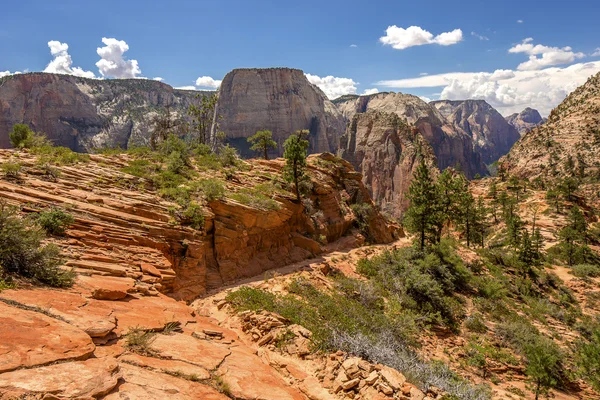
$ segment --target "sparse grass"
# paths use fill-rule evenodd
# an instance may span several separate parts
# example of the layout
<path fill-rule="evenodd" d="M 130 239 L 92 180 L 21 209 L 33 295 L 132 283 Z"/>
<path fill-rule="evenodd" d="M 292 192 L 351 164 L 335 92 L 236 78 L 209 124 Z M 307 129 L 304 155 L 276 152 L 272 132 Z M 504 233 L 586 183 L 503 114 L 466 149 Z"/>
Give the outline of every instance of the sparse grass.
<path fill-rule="evenodd" d="M 229 397 L 231 397 L 232 396 L 231 389 L 229 385 L 223 378 L 221 375 L 217 375 L 216 373 L 212 373 L 211 378 L 214 384 L 215 389 L 217 390 L 221 393 Z"/>
<path fill-rule="evenodd" d="M 74 152 L 68 148 L 59 146 L 57 147 L 48 144 L 30 148 L 32 154 L 40 156 L 39 161 L 41 163 L 46 163 L 56 165 L 72 165 L 78 163 L 86 163 L 90 161 L 90 157 L 88 154 L 78 153 Z"/>
<path fill-rule="evenodd" d="M 153 356 L 157 353 L 150 347 L 155 338 L 156 333 L 149 331 L 139 327 L 135 327 L 130 329 L 125 336 L 125 346 L 131 351 L 135 353 L 148 356 Z"/>
<path fill-rule="evenodd" d="M 15 180 L 19 179 L 21 170 L 22 170 L 22 164 L 19 162 L 6 161 L 8 162 L 5 162 L 0 165 L 0 169 L 4 175 L 7 179 Z"/>
<path fill-rule="evenodd" d="M 242 204 L 257 208 L 264 210 L 277 210 L 280 208 L 280 204 L 276 201 L 255 189 L 244 188 L 237 192 L 231 193 L 227 196 L 230 198 Z"/>
<path fill-rule="evenodd" d="M 576 276 L 580 278 L 593 278 L 600 277 L 600 266 L 591 264 L 580 264 L 572 267 L 571 273 Z"/>

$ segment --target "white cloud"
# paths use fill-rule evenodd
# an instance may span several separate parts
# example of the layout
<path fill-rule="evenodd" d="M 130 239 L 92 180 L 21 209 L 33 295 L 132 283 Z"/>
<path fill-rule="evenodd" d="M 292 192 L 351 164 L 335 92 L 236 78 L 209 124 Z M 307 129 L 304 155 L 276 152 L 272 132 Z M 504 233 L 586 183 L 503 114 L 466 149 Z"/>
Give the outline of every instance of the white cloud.
<path fill-rule="evenodd" d="M 379 93 L 379 90 L 376 88 L 371 88 L 369 89 L 365 89 L 362 94 L 363 95 L 370 95 Z"/>
<path fill-rule="evenodd" d="M 595 51 L 590 55 L 593 57 L 600 56 L 600 47 L 596 48 Z"/>
<path fill-rule="evenodd" d="M 585 57 L 585 54 L 580 52 L 576 53 L 572 51 L 572 48 L 567 46 L 562 48 L 545 46 L 539 44 L 534 46 L 532 38 L 527 38 L 520 44 L 518 44 L 509 49 L 509 53 L 523 53 L 529 55 L 529 60 L 520 64 L 517 68 L 519 70 L 535 70 L 550 66 L 571 63 L 577 59 Z"/>
<path fill-rule="evenodd" d="M 520 19 L 516 21 L 518 22 L 517 23 L 521 24 L 525 22 L 521 19 Z"/>
<path fill-rule="evenodd" d="M 309 74 L 305 74 L 309 82 L 317 86 L 326 94 L 329 99 L 334 99 L 346 94 L 356 94 L 357 88 L 356 86 L 358 83 L 349 78 L 336 77 L 332 76 L 321 77 Z"/>
<path fill-rule="evenodd" d="M 11 72 L 9 71 L 0 71 L 0 78 L 4 77 L 5 76 L 11 75 Z"/>
<path fill-rule="evenodd" d="M 137 60 L 126 60 L 123 56 L 125 52 L 129 50 L 128 44 L 124 41 L 118 40 L 114 38 L 102 38 L 102 41 L 105 45 L 105 47 L 97 48 L 97 53 L 101 58 L 96 64 L 102 76 L 106 77 L 123 78 L 136 78 L 141 72 Z"/>
<path fill-rule="evenodd" d="M 476 37 L 481 40 L 484 41 L 488 41 L 489 39 L 488 37 L 481 35 L 473 31 L 471 33 L 472 36 Z"/>
<path fill-rule="evenodd" d="M 377 85 L 399 89 L 433 87 L 443 87 L 440 99 L 462 100 L 467 99 L 481 99 L 485 100 L 505 115 L 515 112 L 519 112 L 526 107 L 536 108 L 542 115 L 548 115 L 552 108 L 560 104 L 569 93 L 582 84 L 592 75 L 600 72 L 600 61 L 586 63 L 579 63 L 566 67 L 554 67 L 537 70 L 497 70 L 491 73 L 487 72 L 470 73 L 460 72 L 447 73 L 416 78 L 377 82 Z"/>
<path fill-rule="evenodd" d="M 462 41 L 463 37 L 462 31 L 460 29 L 456 29 L 450 32 L 445 32 L 435 36 L 431 33 L 417 26 L 411 26 L 405 29 L 394 25 L 388 27 L 386 30 L 386 35 L 378 39 L 385 45 L 389 45 L 398 50 L 402 50 L 410 47 L 429 44 L 438 44 L 444 46 L 452 45 Z"/>
<path fill-rule="evenodd" d="M 153 80 L 161 82 L 165 80 L 161 77 L 155 77 L 151 79 L 153 79 Z"/>
<path fill-rule="evenodd" d="M 418 75 L 420 76 L 425 76 L 430 75 L 426 72 L 423 72 Z"/>
<path fill-rule="evenodd" d="M 207 76 L 203 76 L 196 79 L 195 85 L 200 88 L 203 88 L 216 89 L 220 87 L 222 81 L 220 80 L 216 80 L 211 77 Z"/>
<path fill-rule="evenodd" d="M 196 90 L 198 89 L 194 86 L 190 86 L 192 85 L 188 86 L 184 86 L 176 87 L 173 89 L 186 90 Z"/>
<path fill-rule="evenodd" d="M 48 42 L 51 54 L 54 58 L 46 67 L 43 72 L 72 75 L 89 78 L 95 78 L 93 71 L 85 71 L 79 67 L 72 67 L 73 62 L 71 57 L 68 52 L 68 44 L 53 40 Z"/>
<path fill-rule="evenodd" d="M 433 100 L 425 96 L 418 96 L 420 99 L 427 103 L 431 102 Z"/>
<path fill-rule="evenodd" d="M 350 47 L 352 48 L 356 48 L 359 47 L 355 44 L 351 44 Z"/>

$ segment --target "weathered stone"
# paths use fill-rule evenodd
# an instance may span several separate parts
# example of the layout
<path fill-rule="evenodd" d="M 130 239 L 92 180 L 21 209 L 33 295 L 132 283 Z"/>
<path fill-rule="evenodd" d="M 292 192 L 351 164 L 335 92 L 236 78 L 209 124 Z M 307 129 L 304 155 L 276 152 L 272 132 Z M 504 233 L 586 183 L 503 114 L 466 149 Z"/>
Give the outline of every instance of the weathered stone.
<path fill-rule="evenodd" d="M 346 382 L 342 385 L 342 389 L 345 390 L 349 390 L 355 387 L 360 383 L 360 379 L 356 378 Z"/>
<path fill-rule="evenodd" d="M 152 357 L 148 357 L 135 354 L 127 354 L 119 358 L 120 362 L 134 365 L 145 368 L 149 367 L 156 370 L 173 374 L 182 374 L 188 377 L 193 377 L 197 380 L 203 380 L 211 378 L 209 372 L 204 368 L 185 362 L 175 360 L 161 359 Z"/>
<path fill-rule="evenodd" d="M 203 384 L 157 372 L 126 364 L 121 364 L 121 370 L 122 378 L 124 382 L 118 386 L 117 390 L 104 397 L 105 400 L 139 400 L 158 399 L 181 400 L 228 400 L 227 396 L 221 394 L 209 386 Z"/>
<path fill-rule="evenodd" d="M 161 357 L 166 357 L 200 366 L 209 370 L 213 370 L 222 363 L 225 358 L 232 353 L 227 347 L 212 341 L 199 340 L 187 335 L 179 334 L 173 335 L 157 335 L 155 340 L 152 343 L 152 347 Z"/>
<path fill-rule="evenodd" d="M 111 391 L 117 384 L 119 377 L 119 368 L 117 362 L 111 359 L 90 359 L 85 361 L 64 363 L 48 366 L 9 372 L 0 375 L 0 399 L 4 394 L 10 399 L 12 395 L 25 394 L 51 394 L 61 399 L 82 399 L 97 398 Z"/>
<path fill-rule="evenodd" d="M 382 377 L 389 385 L 392 389 L 396 390 L 400 390 L 406 381 L 406 379 L 403 374 L 392 368 L 385 366 L 383 366 L 379 372 Z"/>
<path fill-rule="evenodd" d="M 88 358 L 93 352 L 95 348 L 90 337 L 81 330 L 66 323 L 37 312 L 24 310 L 4 304 L 0 301 L 0 373 L 20 368 L 26 368 L 64 360 L 78 360 Z"/>
<path fill-rule="evenodd" d="M 273 399 L 286 400 L 299 400 L 304 399 L 303 395 L 295 389 L 286 384 L 271 368 L 261 362 L 259 358 L 253 354 L 240 348 L 231 348 L 231 355 L 227 356 L 217 371 L 230 388 L 233 396 L 246 399 L 267 400 Z M 253 368 L 247 368 L 250 364 Z"/>
<path fill-rule="evenodd" d="M 274 156 L 281 156 L 283 152 L 283 142 L 292 133 L 301 129 L 309 129 L 310 152 L 336 152 L 339 138 L 344 133 L 345 121 L 339 110 L 331 103 L 320 89 L 310 83 L 302 71 L 288 68 L 267 68 L 265 69 L 236 69 L 228 73 L 222 81 L 219 93 L 218 114 L 223 115 L 219 127 L 228 134 L 228 139 L 239 146 L 242 156 L 251 157 L 257 155 L 248 149 L 246 139 L 258 130 L 267 129 L 273 132 L 273 138 L 279 146 L 269 153 Z"/>

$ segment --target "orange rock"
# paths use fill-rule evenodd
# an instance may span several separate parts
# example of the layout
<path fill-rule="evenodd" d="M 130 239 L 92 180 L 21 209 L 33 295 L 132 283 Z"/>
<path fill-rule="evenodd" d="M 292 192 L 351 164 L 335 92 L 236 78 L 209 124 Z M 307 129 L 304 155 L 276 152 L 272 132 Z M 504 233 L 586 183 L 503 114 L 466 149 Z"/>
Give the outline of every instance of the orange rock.
<path fill-rule="evenodd" d="M 201 340 L 182 334 L 175 334 L 173 335 L 157 335 L 155 340 L 152 343 L 152 348 L 157 351 L 160 356 L 177 360 L 200 366 L 209 370 L 215 370 L 231 352 L 226 346 L 212 341 Z"/>
<path fill-rule="evenodd" d="M 66 323 L 37 312 L 24 310 L 4 304 L 0 301 L 0 373 L 24 367 L 31 367 L 63 360 L 87 359 L 93 352 L 95 348 L 90 337 L 81 330 Z"/>
<path fill-rule="evenodd" d="M 146 274 L 161 278 L 162 276 L 161 272 L 155 267 L 152 265 L 148 263 L 142 263 L 141 262 L 140 267 L 143 273 Z"/>
<path fill-rule="evenodd" d="M 147 400 L 154 399 L 185 400 L 228 400 L 229 398 L 221 394 L 214 389 L 206 385 L 188 380 L 161 373 L 151 371 L 138 367 L 126 364 L 121 364 L 121 370 L 122 378 L 124 382 L 118 386 L 117 390 L 104 397 L 104 400 Z"/>
<path fill-rule="evenodd" d="M 261 362 L 260 358 L 253 354 L 240 348 L 232 348 L 231 353 L 225 360 L 219 368 L 218 373 L 229 386 L 233 396 L 246 399 L 267 400 L 275 399 L 282 400 L 300 400 L 305 398 L 302 394 L 285 383 L 280 377 L 276 375 L 275 371 Z"/>
<path fill-rule="evenodd" d="M 12 396 L 23 394 L 52 394 L 53 398 L 86 399 L 97 398 L 111 391 L 117 384 L 120 376 L 117 362 L 112 359 L 90 359 L 85 361 L 61 363 L 54 365 L 30 369 L 19 370 L 0 374 L 0 398 L 17 398 Z"/>
<path fill-rule="evenodd" d="M 201 367 L 184 362 L 175 360 L 162 359 L 151 357 L 147 357 L 135 354 L 126 354 L 119 358 L 120 362 L 134 365 L 145 368 L 149 367 L 155 370 L 176 374 L 180 373 L 199 380 L 209 379 L 210 375 L 208 371 Z"/>

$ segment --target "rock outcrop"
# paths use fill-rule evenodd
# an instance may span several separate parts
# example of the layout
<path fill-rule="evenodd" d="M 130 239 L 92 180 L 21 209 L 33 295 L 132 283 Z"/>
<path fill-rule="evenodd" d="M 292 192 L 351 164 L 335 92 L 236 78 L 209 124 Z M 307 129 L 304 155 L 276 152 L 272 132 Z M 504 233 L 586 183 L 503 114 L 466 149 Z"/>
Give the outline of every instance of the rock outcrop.
<path fill-rule="evenodd" d="M 482 159 L 486 164 L 490 164 L 498 159 L 508 153 L 513 144 L 520 138 L 520 135 L 513 125 L 509 124 L 500 113 L 491 106 L 485 100 L 476 100 L 454 101 L 442 100 L 429 103 L 439 110 L 446 120 L 457 128 L 467 133 L 472 139 L 475 152 L 479 153 Z"/>
<path fill-rule="evenodd" d="M 546 119 L 541 117 L 541 116 L 537 110 L 527 107 L 523 111 L 519 113 L 515 113 L 505 118 L 508 123 L 517 129 L 521 136 L 522 136 L 529 131 L 534 128 L 546 122 Z"/>
<path fill-rule="evenodd" d="M 410 124 L 414 124 L 422 135 L 430 144 L 437 158 L 438 167 L 442 170 L 447 167 L 460 165 L 466 176 L 471 178 L 478 174 L 483 175 L 487 174 L 487 169 L 481 158 L 480 154 L 474 150 L 473 141 L 467 133 L 447 122 L 439 111 L 416 96 L 393 92 L 391 93 L 382 93 L 366 96 L 346 96 L 336 99 L 335 103 L 347 119 L 351 120 L 355 114 L 371 110 L 383 111 L 389 113 L 393 113 L 404 119 Z"/>
<path fill-rule="evenodd" d="M 408 206 L 409 201 L 406 196 L 414 172 L 420 161 L 420 155 L 426 157 L 427 162 L 434 170 L 436 161 L 430 145 L 423 137 L 416 127 L 408 125 L 405 121 L 396 114 L 379 111 L 366 111 L 368 112 L 355 114 L 341 142 L 342 157 L 351 162 L 355 169 L 362 173 L 362 182 L 369 189 L 374 200 L 389 214 L 399 217 Z"/>
<path fill-rule="evenodd" d="M 35 156 L 20 151 L 18 157 L 23 169 L 19 182 L 0 179 L 0 199 L 19 206 L 27 204 L 26 211 L 33 212 L 52 206 L 71 208 L 75 221 L 66 232 L 67 240 L 57 240 L 65 256 L 66 266 L 80 273 L 120 278 L 121 283 L 116 286 L 110 282 L 96 280 L 93 290 L 96 299 L 118 299 L 137 292 L 149 294 L 168 293 L 178 299 L 188 300 L 233 280 L 258 275 L 271 268 L 299 261 L 320 253 L 325 242 L 333 242 L 350 233 L 356 224 L 356 217 L 349 206 L 356 203 L 372 204 L 369 194 L 351 164 L 330 154 L 312 155 L 308 160 L 313 189 L 306 197 L 312 209 L 296 202 L 292 191 L 281 190 L 272 198 L 278 207 L 267 209 L 227 199 L 209 202 L 203 210 L 204 226 L 199 230 L 175 224 L 169 210 L 174 204 L 162 199 L 145 180 L 119 171 L 128 163 L 128 155 L 108 156 L 92 155 L 89 164 L 59 167 L 60 177 L 52 181 L 40 176 Z M 227 182 L 227 191 L 250 190 L 281 175 L 285 160 L 253 160 Z M 392 231 L 378 211 L 369 215 L 367 236 L 374 242 L 385 243 L 393 240 Z M 0 164 L 16 156 L 13 150 L 2 150 L 0 154 Z M 215 177 L 220 173 L 213 171 L 206 176 Z M 75 302 L 73 308 L 83 307 Z"/>
<path fill-rule="evenodd" d="M 510 152 L 501 161 L 508 168 L 508 172 L 516 174 L 522 177 L 533 178 L 541 175 L 549 177 L 556 177 L 574 175 L 581 177 L 598 174 L 600 170 L 600 161 L 598 157 L 600 150 L 600 74 L 596 74 L 573 92 L 557 107 L 550 114 L 547 122 L 540 126 L 534 128 L 523 136 L 513 147 Z"/>
<path fill-rule="evenodd" d="M 131 79 L 107 80 L 88 79 L 73 76 L 42 73 L 32 73 L 8 76 L 0 79 L 0 148 L 10 148 L 8 134 L 15 123 L 26 123 L 36 131 L 45 133 L 56 145 L 64 146 L 79 152 L 91 152 L 94 148 L 111 147 L 125 148 L 149 144 L 152 128 L 151 119 L 168 106 L 174 115 L 185 116 L 190 104 L 196 101 L 195 96 L 204 92 L 177 90 L 168 85 L 152 80 Z"/>
<path fill-rule="evenodd" d="M 219 91 L 218 114 L 222 116 L 220 123 L 221 130 L 226 133 L 228 140 L 246 157 L 254 157 L 256 154 L 249 150 L 247 139 L 259 130 L 267 129 L 273 131 L 273 138 L 279 146 L 270 153 L 275 156 L 281 156 L 283 152 L 283 143 L 290 134 L 301 129 L 309 129 L 310 153 L 327 152 L 337 152 L 339 138 L 345 131 L 345 121 L 342 115 L 319 88 L 311 84 L 301 70 L 285 68 L 268 68 L 266 69 L 236 69 L 228 73 L 224 78 Z"/>

